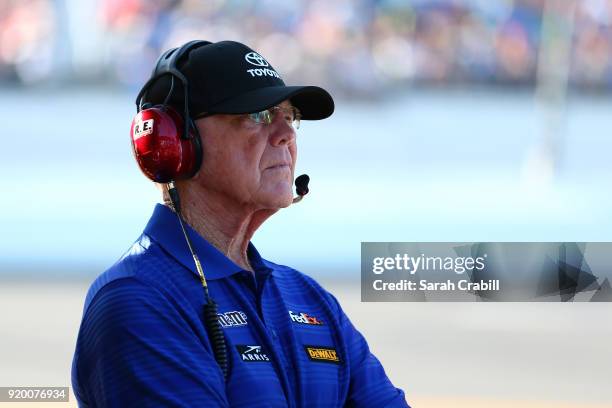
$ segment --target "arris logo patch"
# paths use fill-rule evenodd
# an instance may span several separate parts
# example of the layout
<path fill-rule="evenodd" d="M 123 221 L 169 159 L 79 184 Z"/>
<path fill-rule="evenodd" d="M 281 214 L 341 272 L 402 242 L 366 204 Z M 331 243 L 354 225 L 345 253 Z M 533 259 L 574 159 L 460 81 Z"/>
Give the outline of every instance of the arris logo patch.
<path fill-rule="evenodd" d="M 271 362 L 267 354 L 263 352 L 262 346 L 256 345 L 236 345 L 236 348 L 240 356 L 242 361 L 247 362 Z"/>

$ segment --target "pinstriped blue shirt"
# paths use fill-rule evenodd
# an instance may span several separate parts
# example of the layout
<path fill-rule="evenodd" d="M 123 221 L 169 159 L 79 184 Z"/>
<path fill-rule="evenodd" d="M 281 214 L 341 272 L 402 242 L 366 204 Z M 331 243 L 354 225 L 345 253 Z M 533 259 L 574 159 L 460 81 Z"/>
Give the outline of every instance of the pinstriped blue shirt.
<path fill-rule="evenodd" d="M 213 356 L 203 319 L 203 290 L 175 214 L 164 205 L 157 205 L 143 234 L 119 261 L 95 280 L 87 294 L 72 366 L 72 385 L 80 406 L 95 407 L 119 406 L 218 407 L 408 407 L 403 392 L 392 385 L 379 362 L 370 351 L 364 338 L 353 326 L 334 297 L 311 278 L 291 268 L 263 260 L 253 245 L 249 244 L 248 257 L 255 272 L 244 271 L 190 228 L 188 232 L 201 259 L 211 295 L 220 307 L 218 317 L 226 340 L 229 363 L 229 374 L 226 382 Z"/>

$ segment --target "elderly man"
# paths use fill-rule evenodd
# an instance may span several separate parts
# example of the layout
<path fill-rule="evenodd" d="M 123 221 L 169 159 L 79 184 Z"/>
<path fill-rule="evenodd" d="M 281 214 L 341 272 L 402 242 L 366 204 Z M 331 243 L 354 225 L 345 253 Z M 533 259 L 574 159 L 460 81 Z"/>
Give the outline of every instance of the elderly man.
<path fill-rule="evenodd" d="M 73 362 L 72 381 L 80 406 L 319 407 L 407 407 L 403 392 L 392 385 L 378 360 L 371 353 L 363 336 L 354 328 L 335 298 L 311 278 L 293 269 L 263 259 L 250 241 L 255 232 L 269 216 L 293 202 L 292 186 L 297 155 L 296 132 L 300 119 L 323 119 L 333 113 L 333 101 L 326 91 L 317 87 L 288 87 L 265 58 L 243 44 L 227 41 L 212 43 L 197 41 L 164 53 L 138 99 L 139 113 L 131 131 L 136 157 L 145 174 L 163 186 L 165 205 L 157 205 L 142 235 L 119 261 L 95 280 L 87 296 Z"/>

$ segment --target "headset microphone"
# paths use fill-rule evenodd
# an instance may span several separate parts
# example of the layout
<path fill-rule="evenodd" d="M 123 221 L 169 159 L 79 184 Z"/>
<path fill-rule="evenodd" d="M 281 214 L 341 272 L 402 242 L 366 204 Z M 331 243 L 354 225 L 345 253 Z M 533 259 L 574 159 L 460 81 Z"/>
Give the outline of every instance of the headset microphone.
<path fill-rule="evenodd" d="M 302 174 L 296 178 L 295 183 L 296 188 L 296 192 L 298 196 L 293 199 L 292 203 L 297 203 L 301 201 L 305 195 L 309 192 L 308 185 L 308 184 L 310 180 L 309 176 L 305 174 Z"/>

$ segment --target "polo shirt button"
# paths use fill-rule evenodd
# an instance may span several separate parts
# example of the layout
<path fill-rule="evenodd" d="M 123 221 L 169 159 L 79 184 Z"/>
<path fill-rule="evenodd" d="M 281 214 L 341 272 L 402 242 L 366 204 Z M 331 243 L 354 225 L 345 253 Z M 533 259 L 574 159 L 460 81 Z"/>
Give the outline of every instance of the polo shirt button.
<path fill-rule="evenodd" d="M 276 332 L 275 330 L 271 330 L 271 333 L 272 337 L 276 339 L 278 337 Z"/>

